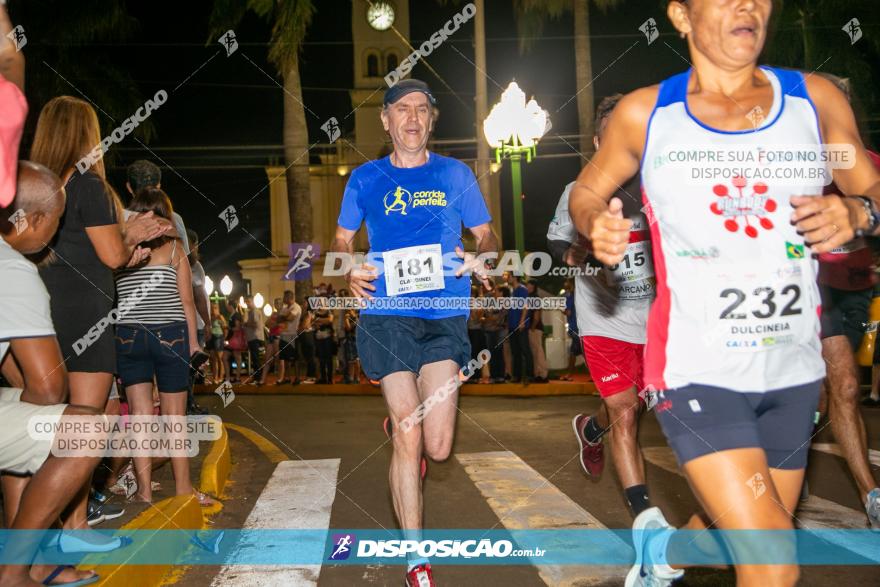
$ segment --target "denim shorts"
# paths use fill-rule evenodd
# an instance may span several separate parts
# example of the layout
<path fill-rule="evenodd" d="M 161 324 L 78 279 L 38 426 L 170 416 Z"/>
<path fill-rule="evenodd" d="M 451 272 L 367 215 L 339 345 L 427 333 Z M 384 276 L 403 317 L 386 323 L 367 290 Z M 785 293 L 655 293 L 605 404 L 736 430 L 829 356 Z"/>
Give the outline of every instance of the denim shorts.
<path fill-rule="evenodd" d="M 116 345 L 117 373 L 125 387 L 141 383 L 153 382 L 154 376 L 159 391 L 165 393 L 186 392 L 189 384 L 189 345 L 187 327 L 185 321 L 163 325 L 117 325 L 115 339 Z"/>

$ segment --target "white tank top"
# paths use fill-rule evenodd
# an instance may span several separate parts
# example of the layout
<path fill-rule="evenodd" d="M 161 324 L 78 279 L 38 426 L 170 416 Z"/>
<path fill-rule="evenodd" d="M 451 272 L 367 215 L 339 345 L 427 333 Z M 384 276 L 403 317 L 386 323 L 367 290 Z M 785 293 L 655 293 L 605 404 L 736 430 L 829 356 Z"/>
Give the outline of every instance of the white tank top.
<path fill-rule="evenodd" d="M 817 264 L 790 221 L 792 195 L 821 195 L 826 169 L 823 163 L 776 164 L 786 155 L 773 155 L 781 146 L 810 162 L 809 149 L 818 150 L 821 140 L 816 111 L 806 92 L 804 77 L 795 71 L 761 67 L 772 86 L 774 98 L 770 113 L 750 112 L 755 130 L 728 132 L 710 128 L 692 116 L 686 102 L 690 70 L 663 81 L 649 124 L 641 169 L 644 203 L 649 206 L 657 295 L 649 314 L 645 364 L 645 383 L 660 391 L 690 384 L 711 385 L 742 392 L 761 392 L 813 382 L 824 377 L 825 367 L 821 356 Z M 805 171 L 791 171 L 796 167 L 811 167 Z"/>

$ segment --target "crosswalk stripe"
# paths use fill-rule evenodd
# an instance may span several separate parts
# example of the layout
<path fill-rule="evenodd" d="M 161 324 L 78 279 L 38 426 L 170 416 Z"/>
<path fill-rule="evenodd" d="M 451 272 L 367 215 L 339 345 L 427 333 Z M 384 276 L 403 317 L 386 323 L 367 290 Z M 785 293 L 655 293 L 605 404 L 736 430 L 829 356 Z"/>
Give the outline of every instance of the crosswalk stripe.
<path fill-rule="evenodd" d="M 851 529 L 864 530 L 866 526 L 866 517 L 864 513 L 841 505 L 818 496 L 810 495 L 807 500 L 800 502 L 795 513 L 795 522 L 798 528 L 823 530 L 832 529 Z M 682 476 L 672 449 L 666 447 L 643 447 L 642 452 L 645 460 L 663 469 Z M 876 545 L 840 534 L 830 534 L 828 540 L 839 546 L 870 559 L 877 559 Z"/>
<path fill-rule="evenodd" d="M 811 443 L 811 450 L 815 450 L 840 457 L 844 457 L 839 444 L 833 443 Z M 872 465 L 876 466 L 880 466 L 880 451 L 872 449 L 869 449 L 869 460 Z"/>
<path fill-rule="evenodd" d="M 244 529 L 329 529 L 331 510 L 335 496 L 340 459 L 317 460 L 280 462 L 256 502 L 244 525 Z M 212 582 L 212 586 L 259 587 L 270 585 L 281 585 L 299 587 L 312 587 L 317 585 L 321 566 L 301 564 L 288 566 L 262 566 L 242 565 L 224 566 Z M 320 560 L 323 556 L 327 536 L 308 544 L 297 543 L 302 559 Z M 236 557 L 265 548 L 266 545 L 253 542 L 240 543 L 235 546 Z"/>
<path fill-rule="evenodd" d="M 516 455 L 508 451 L 457 454 L 457 458 L 501 522 L 508 530 L 565 529 L 607 529 L 604 525 L 589 512 L 576 503 Z M 555 586 L 600 584 L 610 580 L 622 580 L 627 571 L 625 567 L 562 565 L 540 565 L 540 558 L 534 558 L 537 569 L 545 583 Z M 619 551 L 623 549 L 632 550 L 625 542 L 613 536 L 609 536 L 607 547 Z"/>

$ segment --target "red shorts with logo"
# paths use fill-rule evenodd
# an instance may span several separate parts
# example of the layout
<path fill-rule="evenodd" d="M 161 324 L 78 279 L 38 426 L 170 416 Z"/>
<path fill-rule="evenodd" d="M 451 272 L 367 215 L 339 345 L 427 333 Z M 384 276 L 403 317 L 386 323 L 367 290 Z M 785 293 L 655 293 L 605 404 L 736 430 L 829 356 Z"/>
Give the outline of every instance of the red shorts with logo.
<path fill-rule="evenodd" d="M 593 381 L 599 391 L 601 397 L 605 398 L 635 387 L 637 391 L 641 391 L 643 384 L 643 357 L 644 345 L 627 342 L 600 336 L 582 336 L 582 343 L 584 356 Z"/>

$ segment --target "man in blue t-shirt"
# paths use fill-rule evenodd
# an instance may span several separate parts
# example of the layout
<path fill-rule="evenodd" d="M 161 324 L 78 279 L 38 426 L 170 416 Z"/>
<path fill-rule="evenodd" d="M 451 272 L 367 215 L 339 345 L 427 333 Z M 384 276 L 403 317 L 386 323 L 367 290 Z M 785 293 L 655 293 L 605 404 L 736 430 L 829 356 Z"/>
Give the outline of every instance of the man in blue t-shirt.
<path fill-rule="evenodd" d="M 353 267 L 346 277 L 353 295 L 365 301 L 357 328 L 357 347 L 364 371 L 373 380 L 379 381 L 391 415 L 384 427 L 393 440 L 390 480 L 393 502 L 398 521 L 409 539 L 419 540 L 422 523 L 422 503 L 419 473 L 422 450 L 434 460 L 443 461 L 450 455 L 456 414 L 459 371 L 472 356 L 466 328 L 472 273 L 491 288 L 482 254 L 497 252 L 497 240 L 490 226 L 490 217 L 473 172 L 462 162 L 427 151 L 427 143 L 437 116 L 434 97 L 426 83 L 412 79 L 401 81 L 385 92 L 381 121 L 394 146 L 391 155 L 362 165 L 353 171 L 345 189 L 332 252 L 352 255 L 354 235 L 365 222 L 370 246 L 366 262 Z M 406 579 L 409 586 L 433 580 L 429 562 L 423 559 L 410 559 Z M 462 251 L 462 225 L 470 230 L 477 243 L 477 256 Z"/>

